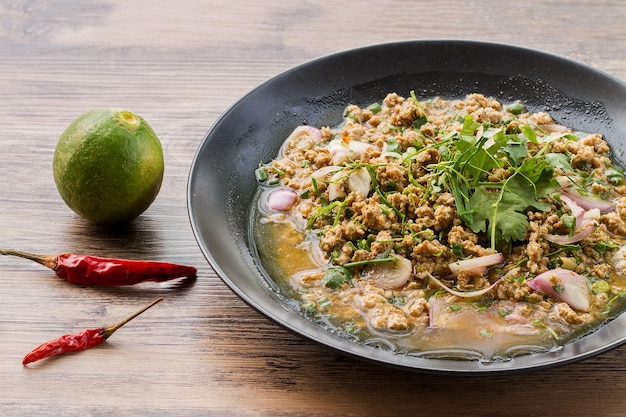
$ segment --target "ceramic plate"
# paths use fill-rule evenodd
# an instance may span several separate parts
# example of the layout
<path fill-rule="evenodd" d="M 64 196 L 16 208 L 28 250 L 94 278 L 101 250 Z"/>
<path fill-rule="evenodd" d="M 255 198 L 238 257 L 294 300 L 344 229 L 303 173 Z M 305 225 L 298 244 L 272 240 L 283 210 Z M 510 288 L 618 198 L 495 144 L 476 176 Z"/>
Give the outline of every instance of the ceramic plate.
<path fill-rule="evenodd" d="M 338 53 L 317 59 L 289 70 L 267 81 L 240 99 L 216 121 L 200 145 L 192 165 L 188 185 L 188 207 L 191 224 L 199 245 L 210 264 L 225 283 L 248 304 L 272 320 L 304 337 L 341 352 L 379 363 L 413 370 L 448 373 L 493 373 L 535 370 L 576 361 L 620 345 L 626 338 L 626 315 L 621 316 L 598 330 L 553 352 L 522 356 L 506 361 L 490 362 L 431 359 L 401 354 L 356 343 L 331 333 L 298 313 L 289 302 L 281 298 L 265 278 L 254 252 L 249 234 L 249 210 L 257 185 L 254 173 L 260 161 L 266 162 L 274 158 L 282 142 L 295 127 L 305 122 L 314 126 L 333 126 L 341 122 L 344 108 L 349 104 L 365 105 L 381 100 L 389 91 L 407 96 L 412 89 L 420 97 L 460 98 L 470 93 L 479 92 L 505 102 L 520 100 L 532 111 L 547 111 L 560 123 L 579 130 L 602 133 L 613 148 L 615 157 L 622 166 L 626 140 L 626 83 L 586 65 L 543 52 L 507 45 L 469 41 L 443 40 L 439 41 L 412 41 L 375 45 Z"/>

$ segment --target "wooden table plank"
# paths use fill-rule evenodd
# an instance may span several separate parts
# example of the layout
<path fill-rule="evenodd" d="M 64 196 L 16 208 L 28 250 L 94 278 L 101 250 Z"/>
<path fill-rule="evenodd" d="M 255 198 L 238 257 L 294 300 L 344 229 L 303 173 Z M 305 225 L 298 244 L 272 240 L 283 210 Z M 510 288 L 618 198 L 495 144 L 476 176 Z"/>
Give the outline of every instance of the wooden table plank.
<path fill-rule="evenodd" d="M 528 374 L 487 376 L 444 376 L 396 370 L 340 355 L 290 333 L 258 314 L 230 291 L 208 265 L 195 242 L 187 216 L 185 193 L 190 164 L 203 135 L 232 103 L 270 77 L 310 59 L 354 47 L 405 39 L 470 39 L 509 43 L 567 56 L 626 80 L 626 9 L 620 0 L 528 1 L 522 2 L 442 0 L 438 2 L 389 0 L 341 4 L 325 0 L 257 2 L 251 0 L 215 1 L 155 1 L 129 0 L 24 2 L 0 0 L 0 246 L 46 253 L 65 251 L 165 260 L 198 265 L 198 279 L 117 289 L 82 288 L 66 284 L 41 266 L 13 258 L 0 257 L 0 373 L 0 413 L 7 416 L 195 415 L 200 416 L 394 416 L 398 415 L 511 416 L 621 416 L 626 405 L 626 346 L 572 365 Z M 92 107 L 122 105 L 144 116 L 162 139 L 166 161 L 166 175 L 159 198 L 130 228 L 102 229 L 75 216 L 58 197 L 51 172 L 53 151 L 60 133 L 76 117 Z M 116 334 L 105 345 L 83 352 L 55 358 L 24 368 L 19 364 L 24 354 L 43 341 L 70 331 L 112 323 L 159 295 L 167 299 Z"/>

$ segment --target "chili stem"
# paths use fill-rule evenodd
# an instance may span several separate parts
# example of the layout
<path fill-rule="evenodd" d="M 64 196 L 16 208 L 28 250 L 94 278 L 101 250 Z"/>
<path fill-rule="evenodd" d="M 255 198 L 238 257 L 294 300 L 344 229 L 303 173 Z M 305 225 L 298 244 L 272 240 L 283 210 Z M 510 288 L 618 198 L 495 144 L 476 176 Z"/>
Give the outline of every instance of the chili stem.
<path fill-rule="evenodd" d="M 115 324 L 101 328 L 101 334 L 105 340 L 108 338 L 116 331 L 121 327 L 133 319 L 164 299 L 163 297 L 159 297 L 152 302 L 136 312 Z"/>
<path fill-rule="evenodd" d="M 0 255 L 6 255 L 19 257 L 31 260 L 36 262 L 44 266 L 54 270 L 57 264 L 57 256 L 44 255 L 40 255 L 11 249 L 0 249 Z"/>

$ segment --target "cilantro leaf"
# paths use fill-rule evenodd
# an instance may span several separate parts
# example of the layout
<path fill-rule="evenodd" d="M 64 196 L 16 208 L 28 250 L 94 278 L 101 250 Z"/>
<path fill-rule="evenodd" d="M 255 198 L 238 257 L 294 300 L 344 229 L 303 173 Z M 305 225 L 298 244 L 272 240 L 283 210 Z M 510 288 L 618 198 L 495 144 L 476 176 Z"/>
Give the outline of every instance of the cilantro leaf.
<path fill-rule="evenodd" d="M 536 133 L 531 126 L 527 125 L 525 125 L 520 128 L 523 134 L 523 137 L 527 139 L 534 144 L 538 144 L 538 141 Z"/>
<path fill-rule="evenodd" d="M 475 233 L 486 231 L 491 238 L 492 247 L 501 246 L 502 241 L 508 242 L 523 239 L 529 224 L 525 211 L 530 207 L 545 211 L 550 210 L 550 203 L 540 200 L 559 187 L 558 183 L 553 179 L 553 170 L 544 159 L 532 158 L 525 158 L 515 174 L 505 181 L 501 188 L 495 188 L 477 187 L 470 199 L 469 204 L 472 208 L 472 222 L 468 224 Z"/>
<path fill-rule="evenodd" d="M 326 287 L 333 289 L 337 289 L 345 282 L 350 282 L 351 278 L 350 271 L 343 267 L 329 267 L 325 272 L 323 277 L 322 282 Z"/>
<path fill-rule="evenodd" d="M 529 224 L 526 215 L 521 212 L 528 206 L 526 200 L 513 193 L 507 193 L 499 191 L 491 191 L 484 187 L 479 187 L 475 192 L 470 199 L 470 203 L 474 209 L 471 228 L 474 233 L 487 232 L 491 236 L 492 246 L 497 242 L 503 240 L 508 242 L 523 239 L 527 228 Z"/>
<path fill-rule="evenodd" d="M 569 157 L 567 155 L 560 153 L 549 153 L 545 155 L 547 161 L 552 167 L 561 169 L 565 172 L 574 172 L 574 171 L 571 165 Z"/>
<path fill-rule="evenodd" d="M 517 175 L 512 177 L 508 184 L 508 189 L 515 193 L 523 193 L 526 197 L 528 201 L 528 205 L 544 211 L 550 209 L 544 204 L 536 201 L 547 196 L 554 191 L 560 188 L 559 184 L 554 178 L 554 171 L 546 159 L 542 158 L 535 157 L 531 158 L 525 158 L 517 171 Z"/>
<path fill-rule="evenodd" d="M 544 155 L 548 145 L 543 145 L 534 129 L 527 125 L 520 127 L 521 134 L 507 134 L 507 125 L 495 125 L 488 123 L 480 123 L 465 115 L 461 129 L 451 136 L 445 137 L 446 143 L 440 147 L 440 162 L 430 166 L 431 172 L 441 175 L 435 182 L 448 190 L 454 198 L 459 218 L 476 233 L 486 233 L 494 249 L 502 247 L 504 243 L 524 239 L 529 223 L 526 213 L 530 208 L 545 211 L 551 209 L 547 197 L 560 187 L 554 177 L 554 168 L 568 167 L 557 157 Z M 498 168 L 504 169 L 495 180 L 492 176 Z"/>
<path fill-rule="evenodd" d="M 526 145 L 522 143 L 518 142 L 510 142 L 505 146 L 504 145 L 503 150 L 508 156 L 514 165 L 518 165 L 520 161 L 527 157 L 528 153 L 528 149 Z"/>

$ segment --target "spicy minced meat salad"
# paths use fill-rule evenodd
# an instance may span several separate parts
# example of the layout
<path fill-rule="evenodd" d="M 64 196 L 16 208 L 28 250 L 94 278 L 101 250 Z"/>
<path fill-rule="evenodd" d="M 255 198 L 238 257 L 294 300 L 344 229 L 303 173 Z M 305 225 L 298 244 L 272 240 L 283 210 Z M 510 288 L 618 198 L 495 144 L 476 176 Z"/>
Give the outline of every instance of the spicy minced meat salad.
<path fill-rule="evenodd" d="M 626 187 L 622 171 L 612 163 L 609 145 L 600 134 L 575 132 L 557 122 L 546 112 L 530 113 L 521 102 L 505 104 L 477 93 L 458 100 L 437 98 L 419 101 L 412 92 L 408 98 L 391 92 L 382 101 L 363 108 L 352 104 L 345 109 L 345 121 L 337 127 L 298 126 L 285 141 L 275 161 L 260 164 L 256 173 L 261 185 L 254 228 L 257 247 L 264 267 L 290 297 L 297 299 L 302 311 L 339 332 L 362 342 L 403 352 L 440 352 L 439 356 L 494 358 L 552 349 L 597 327 L 622 309 L 621 299 L 625 289 Z"/>

